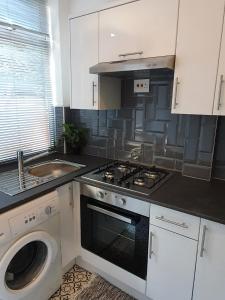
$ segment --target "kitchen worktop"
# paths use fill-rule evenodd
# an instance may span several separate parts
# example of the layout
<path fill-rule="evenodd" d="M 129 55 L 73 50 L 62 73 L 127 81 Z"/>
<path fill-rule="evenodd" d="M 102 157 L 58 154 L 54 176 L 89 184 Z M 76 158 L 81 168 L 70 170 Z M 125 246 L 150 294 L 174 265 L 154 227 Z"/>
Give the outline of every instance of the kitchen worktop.
<path fill-rule="evenodd" d="M 225 181 L 215 179 L 210 182 L 204 181 L 203 180 L 186 177 L 177 172 L 172 172 L 172 176 L 154 192 L 148 196 L 143 195 L 130 191 L 125 191 L 117 187 L 107 187 L 108 190 L 139 199 L 145 201 L 169 208 L 193 215 L 221 223 L 225 224 Z M 89 181 L 79 176 L 76 180 L 88 184 L 94 184 Z M 104 184 L 95 184 L 93 185 L 104 188 Z"/>
<path fill-rule="evenodd" d="M 79 182 L 89 184 L 115 192 L 149 202 L 207 219 L 217 222 L 225 224 L 225 181 L 215 179 L 209 182 L 198 179 L 190 178 L 182 176 L 181 173 L 176 172 L 172 172 L 172 176 L 158 189 L 149 196 L 141 195 L 131 191 L 125 191 L 117 187 L 106 187 L 102 184 L 94 183 L 86 179 L 82 178 L 82 175 L 111 161 L 104 158 L 82 155 L 70 155 L 54 154 L 38 160 L 30 164 L 34 164 L 56 158 L 86 165 L 84 168 L 36 187 L 14 196 L 10 196 L 0 192 L 0 214 L 10 209 L 25 203 L 52 190 L 73 180 L 74 179 Z M 16 168 L 16 164 L 0 167 L 1 172 Z"/>
<path fill-rule="evenodd" d="M 68 155 L 59 154 L 55 153 L 34 161 L 27 165 L 32 165 L 37 164 L 41 162 L 48 161 L 54 159 L 59 159 L 74 162 L 87 166 L 81 169 L 61 177 L 40 185 L 36 187 L 13 196 L 8 195 L 0 191 L 0 214 L 5 212 L 10 209 L 14 208 L 27 202 L 35 198 L 51 191 L 58 187 L 70 182 L 77 176 L 79 176 L 109 162 L 110 161 L 104 158 L 82 155 L 72 155 L 66 154 Z M 12 170 L 17 168 L 17 164 L 15 163 L 13 164 L 9 164 L 0 166 L 0 172 Z"/>

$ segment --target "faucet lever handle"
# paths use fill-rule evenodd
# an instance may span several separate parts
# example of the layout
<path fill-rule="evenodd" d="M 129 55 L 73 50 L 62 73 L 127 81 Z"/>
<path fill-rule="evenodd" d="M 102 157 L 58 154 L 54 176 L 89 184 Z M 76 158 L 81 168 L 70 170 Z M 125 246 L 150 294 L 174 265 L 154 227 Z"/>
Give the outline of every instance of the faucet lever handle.
<path fill-rule="evenodd" d="M 20 150 L 18 151 L 17 152 L 17 159 L 22 158 L 23 158 L 23 152 L 24 151 Z"/>

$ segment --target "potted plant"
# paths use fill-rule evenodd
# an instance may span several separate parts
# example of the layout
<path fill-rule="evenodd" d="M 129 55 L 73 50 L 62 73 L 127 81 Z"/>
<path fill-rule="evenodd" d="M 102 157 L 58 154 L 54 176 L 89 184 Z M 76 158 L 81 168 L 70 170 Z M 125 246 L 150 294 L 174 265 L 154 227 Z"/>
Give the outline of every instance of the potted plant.
<path fill-rule="evenodd" d="M 70 123 L 65 123 L 64 125 L 63 123 L 64 130 L 63 137 L 65 138 L 67 149 L 67 153 L 72 153 L 79 154 L 84 146 L 86 145 L 87 141 L 87 129 L 85 128 L 77 128 L 74 124 Z"/>

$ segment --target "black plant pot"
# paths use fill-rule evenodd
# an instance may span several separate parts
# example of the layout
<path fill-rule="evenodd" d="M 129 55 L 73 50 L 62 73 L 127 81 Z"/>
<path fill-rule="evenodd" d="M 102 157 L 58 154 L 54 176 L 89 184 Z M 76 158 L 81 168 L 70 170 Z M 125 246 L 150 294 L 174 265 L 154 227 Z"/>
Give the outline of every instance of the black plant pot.
<path fill-rule="evenodd" d="M 82 150 L 82 147 L 80 145 L 76 145 L 66 144 L 66 150 L 67 154 L 81 154 Z"/>

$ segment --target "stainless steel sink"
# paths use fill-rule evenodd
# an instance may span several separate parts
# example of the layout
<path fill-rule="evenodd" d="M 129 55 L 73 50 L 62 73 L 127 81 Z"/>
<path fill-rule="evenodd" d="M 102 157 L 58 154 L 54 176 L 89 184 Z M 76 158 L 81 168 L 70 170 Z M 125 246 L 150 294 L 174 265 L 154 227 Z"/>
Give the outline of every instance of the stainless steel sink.
<path fill-rule="evenodd" d="M 84 166 L 79 164 L 58 160 L 52 160 L 54 161 L 50 161 L 36 165 L 27 168 L 27 172 L 31 175 L 37 177 L 42 177 L 40 178 L 47 177 L 52 177 L 57 178 L 78 170 Z"/>
<path fill-rule="evenodd" d="M 84 165 L 56 159 L 54 160 L 45 162 L 34 165 L 33 166 L 25 167 L 22 179 L 19 175 L 18 169 L 11 171 L 0 173 L 0 191 L 1 191 L 12 196 L 33 188 L 42 184 L 76 171 L 86 166 Z"/>

